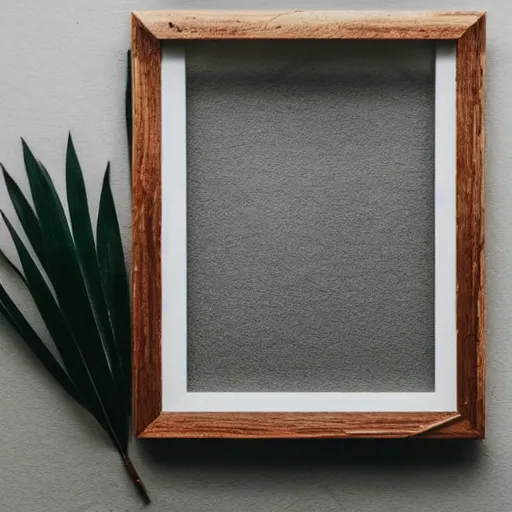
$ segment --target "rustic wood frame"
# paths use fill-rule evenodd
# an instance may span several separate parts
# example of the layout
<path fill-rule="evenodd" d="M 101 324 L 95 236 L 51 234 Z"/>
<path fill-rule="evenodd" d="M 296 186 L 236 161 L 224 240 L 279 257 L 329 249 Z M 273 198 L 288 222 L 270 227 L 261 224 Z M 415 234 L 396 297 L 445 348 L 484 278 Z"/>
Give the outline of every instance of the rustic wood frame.
<path fill-rule="evenodd" d="M 133 408 L 135 434 L 142 438 L 181 437 L 280 438 L 312 438 L 355 437 L 393 438 L 417 436 L 443 438 L 482 438 L 485 434 L 485 288 L 484 239 L 485 229 L 484 200 L 484 117 L 486 14 L 479 12 L 344 12 L 298 11 L 288 12 L 167 11 L 163 12 L 136 12 L 132 14 L 133 100 L 134 137 L 133 144 Z M 186 413 L 162 412 L 161 311 L 161 47 L 161 40 L 216 39 L 415 39 L 456 40 L 456 195 L 457 365 L 457 411 L 406 413 L 263 413 Z"/>

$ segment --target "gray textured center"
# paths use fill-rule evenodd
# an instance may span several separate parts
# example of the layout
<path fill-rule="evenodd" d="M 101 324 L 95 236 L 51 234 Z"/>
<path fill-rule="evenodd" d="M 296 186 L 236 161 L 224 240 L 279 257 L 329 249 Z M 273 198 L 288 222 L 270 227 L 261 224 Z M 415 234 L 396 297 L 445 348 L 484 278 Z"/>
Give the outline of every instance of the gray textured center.
<path fill-rule="evenodd" d="M 285 41 L 281 42 L 200 42 L 187 44 L 188 172 L 188 385 L 190 391 L 429 391 L 434 389 L 434 46 L 424 42 Z"/>

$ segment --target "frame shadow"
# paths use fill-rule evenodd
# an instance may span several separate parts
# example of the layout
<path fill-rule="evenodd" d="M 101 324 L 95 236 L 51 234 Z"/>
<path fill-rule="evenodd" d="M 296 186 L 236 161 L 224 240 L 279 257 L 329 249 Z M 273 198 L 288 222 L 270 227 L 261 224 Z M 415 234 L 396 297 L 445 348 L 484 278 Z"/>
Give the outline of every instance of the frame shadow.
<path fill-rule="evenodd" d="M 484 456 L 485 445 L 483 440 L 453 439 L 438 440 L 434 439 L 140 439 L 137 443 L 141 457 L 148 463 L 173 467 L 190 466 L 228 467 L 233 466 L 255 467 L 270 466 L 295 467 L 306 466 L 350 468 L 359 471 L 371 468 L 380 468 L 384 471 L 398 468 L 422 468 L 428 471 L 441 466 L 460 466 L 468 470 Z"/>

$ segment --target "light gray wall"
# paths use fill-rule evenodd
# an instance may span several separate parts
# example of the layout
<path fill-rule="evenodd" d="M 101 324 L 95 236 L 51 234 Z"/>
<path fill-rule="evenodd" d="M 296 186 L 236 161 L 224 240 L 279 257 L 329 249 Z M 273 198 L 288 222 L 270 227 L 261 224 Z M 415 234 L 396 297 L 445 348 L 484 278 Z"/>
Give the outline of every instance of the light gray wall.
<path fill-rule="evenodd" d="M 512 415 L 509 408 L 512 386 L 507 368 L 512 364 L 512 345 L 509 339 L 512 305 L 511 215 L 512 119 L 512 30 L 512 4 L 504 0 L 489 0 L 478 3 L 360 0 L 341 0 L 257 2 L 212 1 L 59 0 L 3 0 L 0 18 L 0 160 L 25 185 L 18 137 L 23 134 L 49 169 L 59 188 L 63 190 L 63 159 L 67 130 L 72 130 L 86 173 L 91 202 L 96 206 L 100 181 L 106 159 L 113 164 L 113 186 L 127 243 L 129 235 L 129 190 L 124 129 L 123 97 L 125 51 L 129 44 L 129 11 L 137 9 L 188 8 L 227 8 L 474 9 L 488 9 L 488 177 L 487 181 L 488 341 L 488 440 L 474 443 L 390 442 L 161 442 L 141 443 L 132 451 L 155 500 L 152 510 L 234 512 L 329 511 L 500 512 L 509 510 L 512 499 Z M 99 431 L 44 374 L 9 329 L 1 325 L 0 348 L 0 512 L 79 512 L 136 511 L 142 508 L 120 466 L 119 458 Z M 0 188 L 0 205 L 11 211 L 4 188 Z M 19 294 L 31 317 L 35 316 L 26 297 Z M 0 246 L 8 245 L 5 230 L 0 230 Z M 9 283 L 11 278 L 2 270 L 2 279 Z"/>

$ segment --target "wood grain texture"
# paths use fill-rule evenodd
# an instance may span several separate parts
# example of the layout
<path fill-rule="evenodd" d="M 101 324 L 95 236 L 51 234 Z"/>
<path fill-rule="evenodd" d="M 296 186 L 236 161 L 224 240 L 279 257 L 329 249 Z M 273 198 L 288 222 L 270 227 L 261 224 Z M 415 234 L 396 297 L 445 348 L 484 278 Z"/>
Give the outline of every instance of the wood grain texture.
<path fill-rule="evenodd" d="M 475 12 L 367 11 L 310 11 L 297 10 L 272 12 L 256 11 L 157 11 L 137 12 L 133 13 L 157 39 L 349 39 L 457 39 L 473 24 L 477 22 L 482 13 Z"/>
<path fill-rule="evenodd" d="M 132 22 L 133 116 L 134 126 L 132 184 L 133 193 L 132 216 L 132 246 L 133 260 L 132 275 L 133 295 L 132 304 L 133 370 L 133 411 L 135 432 L 140 434 L 161 412 L 161 261 L 160 254 L 161 220 L 161 72 L 160 43 L 133 16 Z"/>
<path fill-rule="evenodd" d="M 138 437 L 147 438 L 282 438 L 403 438 L 421 434 L 425 436 L 439 428 L 460 418 L 459 413 L 300 413 L 257 413 L 163 413 Z"/>
<path fill-rule="evenodd" d="M 484 83 L 485 61 L 485 16 L 478 13 L 411 13 L 390 14 L 374 13 L 274 13 L 272 20 L 269 13 L 245 13 L 238 22 L 223 13 L 180 13 L 184 20 L 191 19 L 194 23 L 186 26 L 175 23 L 176 13 L 166 13 L 167 28 L 161 26 L 163 13 L 134 15 L 132 19 L 134 139 L 133 150 L 133 389 L 135 433 L 138 437 L 149 438 L 173 437 L 290 438 L 372 437 L 379 438 L 411 437 L 462 438 L 481 438 L 485 432 L 484 375 L 485 371 L 484 184 Z M 174 32 L 181 34 L 179 38 L 245 38 L 313 37 L 406 38 L 460 38 L 457 43 L 457 306 L 458 411 L 432 413 L 162 413 L 161 336 L 161 119 L 160 38 L 178 38 Z M 227 21 L 240 25 L 235 35 L 227 32 Z M 309 15 L 312 26 L 305 25 Z M 208 16 L 215 18 L 211 27 Z"/>
<path fill-rule="evenodd" d="M 484 116 L 486 20 L 484 15 L 457 41 L 457 175 L 456 181 L 457 227 L 457 294 L 458 410 L 469 423 L 471 427 L 483 437 L 485 432 L 485 256 L 484 155 Z"/>
<path fill-rule="evenodd" d="M 437 428 L 431 430 L 425 433 L 418 434 L 418 438 L 424 437 L 440 439 L 478 439 L 482 438 L 482 434 L 478 430 L 474 429 L 470 422 L 461 417 L 456 420 L 448 422 Z"/>

